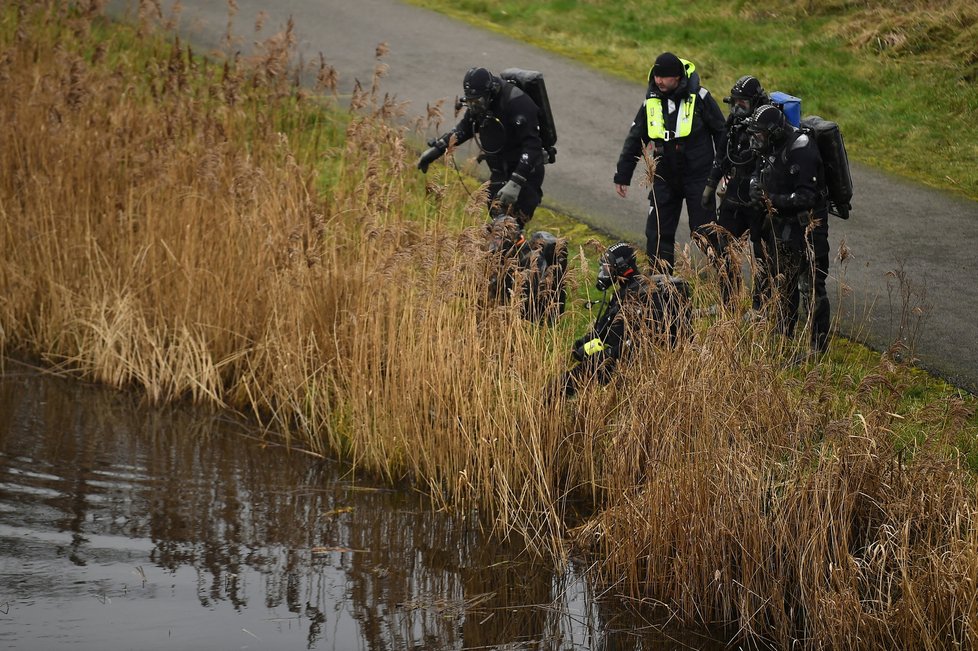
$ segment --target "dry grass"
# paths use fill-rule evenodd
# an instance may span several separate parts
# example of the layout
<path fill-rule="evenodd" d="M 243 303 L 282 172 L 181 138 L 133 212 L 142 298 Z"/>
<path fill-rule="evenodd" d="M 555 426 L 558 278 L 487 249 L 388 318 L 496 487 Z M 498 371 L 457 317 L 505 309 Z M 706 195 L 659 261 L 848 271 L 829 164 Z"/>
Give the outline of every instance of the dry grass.
<path fill-rule="evenodd" d="M 788 646 L 797 639 L 814 648 L 938 648 L 975 645 L 978 613 L 974 598 L 977 567 L 974 480 L 960 465 L 952 437 L 968 409 L 934 407 L 935 430 L 911 453 L 895 447 L 893 432 L 903 376 L 885 355 L 872 375 L 845 386 L 820 366 L 804 375 L 781 362 L 793 346 L 731 311 L 700 327 L 692 341 L 671 350 L 642 349 L 609 387 L 594 388 L 569 405 L 549 388 L 566 366 L 566 345 L 578 314 L 549 327 L 524 322 L 515 307 L 487 304 L 482 227 L 482 210 L 438 167 L 424 181 L 414 171 L 404 129 L 390 121 L 400 111 L 378 91 L 383 51 L 372 86 L 358 91 L 345 118 L 296 86 L 288 29 L 268 40 L 253 61 L 206 62 L 178 43 L 135 50 L 122 30 L 105 32 L 94 15 L 39 1 L 4 7 L 0 13 L 0 115 L 0 342 L 3 352 L 35 355 L 64 370 L 118 386 L 138 388 L 156 402 L 187 398 L 249 412 L 315 450 L 347 455 L 362 469 L 426 486 L 438 505 L 477 510 L 503 535 L 518 534 L 532 551 L 564 560 L 572 548 L 597 556 L 600 577 L 622 593 L 665 606 L 677 621 L 720 624 Z M 318 77 L 322 89 L 335 88 L 336 72 L 321 61 Z M 584 503 L 584 523 L 568 533 L 569 510 Z M 585 264 L 571 264 L 571 288 L 587 281 Z"/>
<path fill-rule="evenodd" d="M 578 543 L 601 556 L 602 579 L 636 598 L 666 605 L 674 618 L 737 626 L 738 634 L 765 637 L 784 649 L 799 639 L 812 648 L 941 648 L 975 638 L 974 596 L 976 533 L 973 483 L 938 435 L 921 446 L 911 460 L 894 448 L 894 405 L 902 387 L 887 386 L 892 378 L 871 375 L 857 388 L 850 412 L 826 422 L 817 401 L 791 399 L 790 389 L 771 375 L 764 362 L 716 351 L 733 372 L 725 377 L 686 366 L 669 369 L 671 377 L 685 372 L 685 380 L 666 387 L 639 383 L 640 397 L 628 398 L 604 456 L 613 466 L 601 475 L 611 479 L 601 514 L 576 531 Z M 810 374 L 804 392 L 816 398 L 822 380 Z M 739 395 L 714 390 L 724 382 L 738 382 Z"/>
<path fill-rule="evenodd" d="M 871 0 L 855 3 L 848 0 L 806 0 L 802 2 L 784 2 L 780 0 L 762 0 L 754 5 L 753 10 L 794 15 L 841 15 L 847 19 L 838 22 L 835 31 L 853 45 L 896 57 L 914 58 L 922 62 L 939 63 L 967 70 L 967 79 L 973 81 L 978 65 L 978 6 L 967 0 L 944 0 L 924 2 L 920 0 Z"/>

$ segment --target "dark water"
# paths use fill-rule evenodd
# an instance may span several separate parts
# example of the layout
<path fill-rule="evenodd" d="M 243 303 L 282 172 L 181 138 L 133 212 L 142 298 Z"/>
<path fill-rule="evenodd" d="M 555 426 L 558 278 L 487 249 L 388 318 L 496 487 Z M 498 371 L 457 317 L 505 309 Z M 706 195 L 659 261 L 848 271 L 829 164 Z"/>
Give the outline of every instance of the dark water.
<path fill-rule="evenodd" d="M 486 539 L 474 522 L 432 511 L 421 496 L 356 478 L 343 466 L 255 440 L 245 427 L 217 414 L 181 408 L 140 408 L 134 397 L 8 368 L 0 381 L 0 648 L 97 650 L 138 649 L 632 649 L 717 648 L 696 636 L 653 633 L 596 602 L 586 583 L 573 573 L 559 576 L 520 557 L 516 550 Z"/>

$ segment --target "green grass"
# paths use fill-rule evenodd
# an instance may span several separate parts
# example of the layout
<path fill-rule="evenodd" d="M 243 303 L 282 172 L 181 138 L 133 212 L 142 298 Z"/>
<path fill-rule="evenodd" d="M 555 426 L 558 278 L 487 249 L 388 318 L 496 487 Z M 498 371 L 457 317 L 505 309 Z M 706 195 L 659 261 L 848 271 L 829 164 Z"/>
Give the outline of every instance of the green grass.
<path fill-rule="evenodd" d="M 718 98 L 725 95 L 734 81 L 743 74 L 756 74 L 768 90 L 781 90 L 803 98 L 803 114 L 817 114 L 840 123 L 852 159 L 934 187 L 949 189 L 978 200 L 978 142 L 974 122 L 978 109 L 978 89 L 974 82 L 975 60 L 962 43 L 974 28 L 966 19 L 975 11 L 962 4 L 957 32 L 953 20 L 941 20 L 932 13 L 912 6 L 874 19 L 872 2 L 849 8 L 810 3 L 704 1 L 696 3 L 595 0 L 540 0 L 528 3 L 511 0 L 409 0 L 417 4 L 517 38 L 629 80 L 644 84 L 653 59 L 667 49 L 693 61 L 705 84 Z M 899 50 L 881 45 L 887 39 L 905 38 Z M 901 15 L 917 18 L 906 25 L 898 21 Z"/>

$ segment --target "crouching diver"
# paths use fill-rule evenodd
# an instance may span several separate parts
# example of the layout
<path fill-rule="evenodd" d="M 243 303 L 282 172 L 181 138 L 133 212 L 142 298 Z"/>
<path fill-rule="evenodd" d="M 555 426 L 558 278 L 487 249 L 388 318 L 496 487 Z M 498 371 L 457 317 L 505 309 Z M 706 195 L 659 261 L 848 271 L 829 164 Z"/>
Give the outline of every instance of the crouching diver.
<path fill-rule="evenodd" d="M 504 215 L 495 218 L 485 227 L 488 239 L 489 267 L 488 299 L 493 303 L 506 304 L 513 300 L 520 303 L 522 317 L 530 321 L 552 323 L 564 312 L 566 301 L 565 277 L 567 270 L 567 241 L 546 231 L 537 231 L 528 236 L 524 234 L 515 218 Z"/>
<path fill-rule="evenodd" d="M 679 337 L 688 334 L 690 328 L 689 285 L 680 278 L 663 275 L 645 276 L 639 272 L 635 248 L 623 241 L 608 248 L 600 259 L 596 288 L 606 294 L 601 311 L 588 332 L 573 343 L 572 357 L 577 364 L 564 376 L 564 394 L 569 397 L 575 395 L 579 389 L 594 381 L 604 384 L 610 380 L 617 365 L 641 340 L 662 338 L 668 345 L 674 345 Z"/>
<path fill-rule="evenodd" d="M 464 76 L 463 85 L 464 96 L 461 102 L 467 109 L 453 130 L 429 142 L 429 149 L 422 153 L 416 166 L 425 174 L 430 164 L 442 156 L 453 142 L 456 146 L 474 137 L 481 151 L 480 160 L 485 160 L 490 170 L 490 183 L 488 197 L 490 212 L 494 203 L 515 217 L 521 227 L 531 219 L 542 198 L 542 185 L 544 177 L 544 149 L 539 126 L 540 109 L 530 96 L 511 83 L 505 81 L 484 68 L 478 67 L 469 70 Z"/>

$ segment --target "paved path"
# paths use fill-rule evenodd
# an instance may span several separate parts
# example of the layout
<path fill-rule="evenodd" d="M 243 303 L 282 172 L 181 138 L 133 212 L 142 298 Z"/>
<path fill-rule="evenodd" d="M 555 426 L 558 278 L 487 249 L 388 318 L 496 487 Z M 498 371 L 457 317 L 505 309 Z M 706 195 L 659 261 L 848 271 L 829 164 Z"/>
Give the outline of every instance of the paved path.
<path fill-rule="evenodd" d="M 645 190 L 634 184 L 626 201 L 615 196 L 611 179 L 621 144 L 644 93 L 644 87 L 587 69 L 577 63 L 421 9 L 386 0 L 239 0 L 234 32 L 243 36 L 242 51 L 250 51 L 255 17 L 264 11 L 266 17 L 262 39 L 283 26 L 291 15 L 295 20 L 300 52 L 308 62 L 317 60 L 320 51 L 339 72 L 343 89 L 349 90 L 355 77 L 369 83 L 373 71 L 375 45 L 387 42 L 389 72 L 382 89 L 410 102 L 409 115 L 423 115 L 427 103 L 444 97 L 451 101 L 459 91 L 464 71 L 479 64 L 496 71 L 513 66 L 544 71 L 559 133 L 557 164 L 548 167 L 544 202 L 610 234 L 644 244 Z M 834 260 L 829 292 L 841 331 L 882 350 L 897 337 L 903 312 L 901 290 L 888 273 L 903 270 L 916 294 L 925 293 L 926 318 L 917 336 L 915 352 L 922 366 L 971 391 L 978 391 L 978 261 L 978 205 L 856 165 L 853 169 L 855 192 L 852 219 L 846 222 L 833 217 L 830 222 L 830 240 L 835 256 L 843 240 L 851 255 L 843 281 L 852 290 L 843 294 L 840 283 L 841 266 Z M 226 3 L 209 0 L 183 0 L 182 28 L 198 47 L 218 47 L 227 26 Z M 732 79 L 710 89 L 720 98 L 728 91 Z"/>

